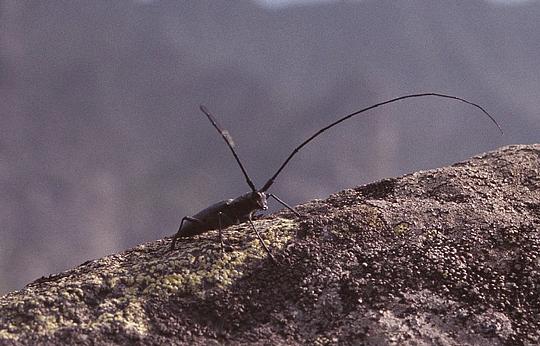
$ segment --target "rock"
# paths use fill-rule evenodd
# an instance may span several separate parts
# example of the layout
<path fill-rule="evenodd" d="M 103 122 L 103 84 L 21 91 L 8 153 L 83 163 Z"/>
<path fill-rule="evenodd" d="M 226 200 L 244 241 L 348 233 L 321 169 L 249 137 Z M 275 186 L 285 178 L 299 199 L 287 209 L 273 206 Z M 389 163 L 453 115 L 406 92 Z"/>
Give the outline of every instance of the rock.
<path fill-rule="evenodd" d="M 34 281 L 21 290 L 0 297 L 0 345 L 69 344 L 150 344 L 339 344 L 454 345 L 539 344 L 540 335 L 540 144 L 506 147 L 445 168 L 420 172 L 342 191 L 324 200 L 312 201 L 296 207 L 303 217 L 299 219 L 286 210 L 255 221 L 280 264 L 276 266 L 267 258 L 256 237 L 245 224 L 228 228 L 225 233 L 229 250 L 221 255 L 217 230 L 180 242 L 176 251 L 168 252 L 170 238 L 144 244 L 125 252 L 86 262 L 71 270 Z"/>

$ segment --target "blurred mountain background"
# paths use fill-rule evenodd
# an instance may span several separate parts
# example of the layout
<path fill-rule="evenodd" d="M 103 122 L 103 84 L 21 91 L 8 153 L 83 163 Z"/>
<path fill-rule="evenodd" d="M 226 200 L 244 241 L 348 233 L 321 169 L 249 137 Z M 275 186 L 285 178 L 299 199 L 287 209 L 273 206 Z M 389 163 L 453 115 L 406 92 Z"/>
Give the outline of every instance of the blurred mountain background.
<path fill-rule="evenodd" d="M 302 150 L 277 180 L 272 191 L 293 205 L 378 179 L 449 164 L 506 144 L 540 142 L 540 2 L 530 1 L 514 7 L 486 1 L 385 0 L 325 2 L 272 8 L 253 1 L 38 1 L 0 0 L 0 294 L 22 287 L 26 282 L 101 256 L 175 233 L 181 218 L 224 198 L 233 198 L 249 190 L 227 147 L 197 107 L 205 103 L 234 137 L 240 156 L 258 187 L 264 183 L 296 145 L 323 126 L 343 115 L 381 101 L 410 93 L 434 91 L 456 95 L 481 104 L 496 117 L 505 131 L 504 137 L 477 109 L 457 102 L 433 98 L 409 100 L 377 109 L 336 127 Z"/>

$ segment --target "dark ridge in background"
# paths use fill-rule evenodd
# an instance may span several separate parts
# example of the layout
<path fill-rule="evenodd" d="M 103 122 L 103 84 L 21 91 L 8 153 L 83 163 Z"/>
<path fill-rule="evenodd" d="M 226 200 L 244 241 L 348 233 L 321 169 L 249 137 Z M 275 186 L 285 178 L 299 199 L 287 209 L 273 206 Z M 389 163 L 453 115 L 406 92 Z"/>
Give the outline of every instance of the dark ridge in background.
<path fill-rule="evenodd" d="M 0 0 L 0 282 L 0 293 L 15 289 L 36 278 L 143 242 L 173 234 L 181 217 L 222 199 L 234 197 L 248 190 L 237 166 L 218 136 L 197 109 L 203 102 L 232 133 L 242 159 L 256 184 L 261 185 L 300 141 L 339 116 L 383 100 L 413 92 L 436 91 L 464 97 L 485 106 L 501 123 L 507 134 L 503 137 L 475 108 L 430 98 L 392 105 L 330 131 L 304 150 L 278 179 L 272 191 L 293 204 L 381 178 L 420 169 L 440 166 L 509 143 L 539 142 L 540 38 L 540 4 L 535 2 L 513 7 L 496 6 L 484 1 L 451 2 L 435 1 L 370 1 L 317 5 L 268 10 L 248 1 L 154 1 L 65 1 L 45 2 Z"/>

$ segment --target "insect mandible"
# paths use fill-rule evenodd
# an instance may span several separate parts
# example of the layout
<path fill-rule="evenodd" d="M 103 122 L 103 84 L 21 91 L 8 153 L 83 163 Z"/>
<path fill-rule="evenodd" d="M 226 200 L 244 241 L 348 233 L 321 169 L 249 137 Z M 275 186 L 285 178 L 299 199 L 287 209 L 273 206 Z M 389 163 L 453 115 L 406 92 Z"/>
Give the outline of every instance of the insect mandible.
<path fill-rule="evenodd" d="M 177 241 L 181 238 L 192 237 L 218 228 L 222 252 L 223 250 L 223 237 L 222 232 L 224 228 L 247 221 L 252 229 L 256 234 L 261 244 L 271 260 L 275 262 L 274 258 L 253 223 L 252 219 L 255 212 L 267 209 L 267 197 L 271 197 L 299 216 L 301 215 L 276 196 L 267 192 L 277 177 L 298 151 L 318 136 L 327 130 L 350 118 L 375 108 L 404 99 L 431 96 L 456 100 L 473 106 L 481 110 L 497 127 L 502 134 L 503 132 L 499 124 L 492 115 L 479 105 L 459 97 L 438 93 L 420 93 L 401 96 L 382 102 L 373 105 L 347 115 L 320 129 L 295 148 L 278 169 L 261 188 L 257 189 L 249 177 L 236 152 L 231 138 L 227 130 L 221 127 L 215 118 L 202 104 L 200 108 L 225 141 L 239 166 L 251 191 L 234 199 L 229 199 L 218 202 L 204 209 L 192 216 L 186 216 L 182 219 L 178 230 L 171 242 L 170 251 L 174 250 Z"/>

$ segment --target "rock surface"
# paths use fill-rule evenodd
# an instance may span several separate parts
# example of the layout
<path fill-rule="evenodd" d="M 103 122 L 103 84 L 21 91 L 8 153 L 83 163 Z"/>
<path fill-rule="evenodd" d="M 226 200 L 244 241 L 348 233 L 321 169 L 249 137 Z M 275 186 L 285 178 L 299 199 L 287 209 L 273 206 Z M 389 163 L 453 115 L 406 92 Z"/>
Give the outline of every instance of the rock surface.
<path fill-rule="evenodd" d="M 255 223 L 272 249 L 279 265 L 267 259 L 255 236 L 246 225 L 233 226 L 225 232 L 229 249 L 221 255 L 217 231 L 179 242 L 177 251 L 167 252 L 170 238 L 141 245 L 125 252 L 86 262 L 69 271 L 36 280 L 23 289 L 0 297 L 0 345 L 69 344 L 85 345 L 98 344 L 320 344 L 350 343 L 376 344 L 453 345 L 540 344 L 540 144 L 506 147 L 445 168 L 420 172 L 340 192 L 324 200 L 312 201 L 296 208 L 304 216 L 299 219 L 289 212 L 282 212 L 258 219 Z"/>

